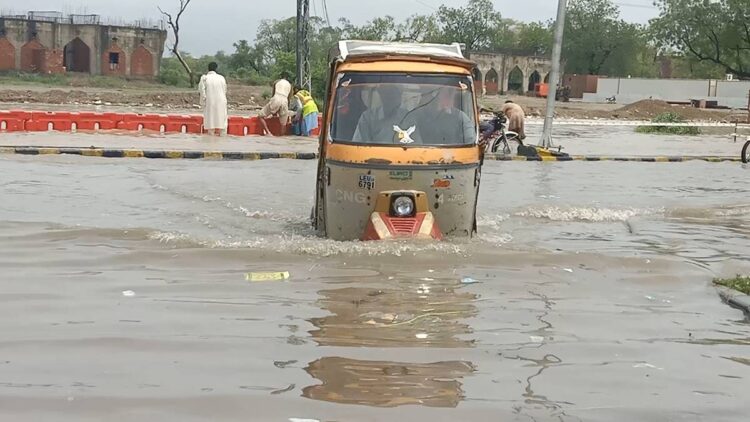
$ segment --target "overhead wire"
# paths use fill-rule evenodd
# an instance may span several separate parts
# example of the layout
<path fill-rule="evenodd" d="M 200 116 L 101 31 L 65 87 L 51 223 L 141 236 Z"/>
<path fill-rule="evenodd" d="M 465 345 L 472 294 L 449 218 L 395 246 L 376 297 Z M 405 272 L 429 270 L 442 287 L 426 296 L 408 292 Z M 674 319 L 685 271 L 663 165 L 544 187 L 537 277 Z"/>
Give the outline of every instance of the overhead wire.
<path fill-rule="evenodd" d="M 327 0 L 322 0 L 325 17 L 328 28 L 331 28 L 331 25 L 328 11 L 327 6 Z"/>

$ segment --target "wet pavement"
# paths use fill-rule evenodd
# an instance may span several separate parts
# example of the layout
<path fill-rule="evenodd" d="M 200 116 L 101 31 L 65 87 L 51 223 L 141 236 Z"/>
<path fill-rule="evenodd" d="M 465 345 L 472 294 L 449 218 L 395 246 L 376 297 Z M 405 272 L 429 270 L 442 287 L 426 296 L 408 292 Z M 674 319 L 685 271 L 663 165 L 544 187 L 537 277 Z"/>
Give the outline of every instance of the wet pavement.
<path fill-rule="evenodd" d="M 747 388 L 750 384 L 750 325 L 740 312 L 722 304 L 710 282 L 713 277 L 750 272 L 750 168 L 736 163 L 553 163 L 487 162 L 479 207 L 479 235 L 474 239 L 432 243 L 382 243 L 336 242 L 316 238 L 309 226 L 315 162 L 288 160 L 236 162 L 121 160 L 69 156 L 7 156 L 0 159 L 0 419 L 23 421 L 205 421 L 291 421 L 295 418 L 325 421 L 457 421 L 480 420 L 561 421 L 747 420 Z M 652 148 L 719 151 L 724 141 L 691 144 L 674 140 Z M 248 282 L 246 272 L 290 271 L 287 282 Z M 585 140 L 592 135 L 569 137 L 566 146 Z M 640 152 L 637 140 L 623 146 Z M 589 142 L 589 148 L 611 140 L 607 138 Z"/>
<path fill-rule="evenodd" d="M 69 147 L 85 148 L 92 147 L 118 149 L 150 149 L 251 152 L 317 152 L 317 139 L 297 137 L 270 137 L 258 136 L 236 137 L 218 137 L 184 134 L 169 134 L 149 133 L 137 134 L 125 132 L 89 133 L 67 133 L 57 132 L 25 133 L 16 132 L 0 134 L 0 146 Z M 573 155 L 593 155 L 627 157 L 650 156 L 710 156 L 739 157 L 745 135 L 739 137 L 737 143 L 730 135 L 734 129 L 718 128 L 704 129 L 705 134 L 700 136 L 658 135 L 637 134 L 632 126 L 561 126 L 555 129 L 554 144 L 563 146 L 563 151 Z M 529 125 L 527 143 L 538 143 L 542 129 L 542 125 Z"/>

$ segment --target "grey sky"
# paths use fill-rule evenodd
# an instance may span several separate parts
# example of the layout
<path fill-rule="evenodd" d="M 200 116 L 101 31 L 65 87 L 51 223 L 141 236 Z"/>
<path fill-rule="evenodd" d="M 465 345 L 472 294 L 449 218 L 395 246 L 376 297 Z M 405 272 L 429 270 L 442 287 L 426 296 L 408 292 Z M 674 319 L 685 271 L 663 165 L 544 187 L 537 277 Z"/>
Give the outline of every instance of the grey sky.
<path fill-rule="evenodd" d="M 277 19 L 295 15 L 296 0 L 194 0 L 184 17 L 182 48 L 196 55 L 216 52 L 221 49 L 231 53 L 233 42 L 240 39 L 254 40 L 259 22 L 264 19 Z M 159 19 L 157 5 L 174 10 L 179 2 L 175 0 L 27 0 L 12 3 L 13 12 L 26 12 L 17 8 L 21 5 L 29 10 L 56 10 L 75 13 L 85 12 L 122 20 Z M 374 17 L 389 14 L 400 20 L 416 13 L 428 14 L 434 11 L 439 5 L 458 6 L 465 4 L 466 0 L 327 0 L 329 17 L 332 21 L 345 17 L 358 25 Z M 555 17 L 557 0 L 492 0 L 504 17 L 525 21 L 545 20 Z M 620 5 L 623 18 L 629 21 L 643 23 L 658 13 L 652 5 L 652 0 L 614 0 Z M 311 0 L 311 13 L 324 17 L 323 0 Z M 0 6 L 5 12 L 6 6 Z"/>

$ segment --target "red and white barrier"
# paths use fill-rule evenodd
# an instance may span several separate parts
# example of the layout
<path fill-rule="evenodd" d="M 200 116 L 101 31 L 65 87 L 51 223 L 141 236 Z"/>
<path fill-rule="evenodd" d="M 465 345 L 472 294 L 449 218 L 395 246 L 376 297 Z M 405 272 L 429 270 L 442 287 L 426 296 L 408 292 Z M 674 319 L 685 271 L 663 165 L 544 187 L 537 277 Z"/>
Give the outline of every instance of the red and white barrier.
<path fill-rule="evenodd" d="M 202 115 L 162 115 L 158 114 L 71 112 L 55 112 L 12 110 L 10 111 L 0 111 L 0 132 L 85 131 L 115 130 L 132 131 L 151 131 L 165 133 L 183 133 L 198 134 L 204 132 Z M 264 135 L 264 126 L 258 117 L 229 116 L 227 134 L 236 136 Z M 273 135 L 281 136 L 290 134 L 291 130 L 290 126 L 281 126 L 279 118 L 266 119 L 266 125 Z M 313 134 L 318 135 L 320 130 L 315 130 Z"/>

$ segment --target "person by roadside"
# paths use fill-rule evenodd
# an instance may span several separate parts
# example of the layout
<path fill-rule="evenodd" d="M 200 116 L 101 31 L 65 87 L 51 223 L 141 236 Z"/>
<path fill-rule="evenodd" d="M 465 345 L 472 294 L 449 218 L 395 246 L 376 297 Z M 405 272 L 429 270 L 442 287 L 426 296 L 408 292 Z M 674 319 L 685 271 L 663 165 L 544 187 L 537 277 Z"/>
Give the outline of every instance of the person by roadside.
<path fill-rule="evenodd" d="M 269 101 L 261 110 L 259 115 L 262 126 L 263 125 L 265 134 L 274 136 L 267 126 L 267 119 L 278 118 L 282 129 L 285 127 L 289 119 L 289 103 L 292 91 L 292 87 L 289 81 L 283 78 L 278 80 L 274 83 L 272 95 Z"/>
<path fill-rule="evenodd" d="M 509 100 L 501 107 L 502 113 L 506 116 L 509 131 L 517 132 L 520 140 L 524 140 L 526 138 L 525 131 L 525 112 L 521 106 Z"/>
<path fill-rule="evenodd" d="M 307 137 L 311 136 L 312 131 L 318 128 L 318 121 L 319 109 L 311 94 L 306 90 L 301 89 L 300 87 L 294 87 L 294 101 L 296 114 L 293 120 L 294 135 Z"/>
<path fill-rule="evenodd" d="M 227 95 L 227 84 L 225 78 L 217 73 L 218 67 L 217 63 L 211 62 L 208 66 L 208 73 L 202 76 L 199 85 L 200 101 L 204 111 L 204 121 L 203 126 L 205 131 L 212 135 L 222 135 L 226 133 L 228 124 Z"/>

